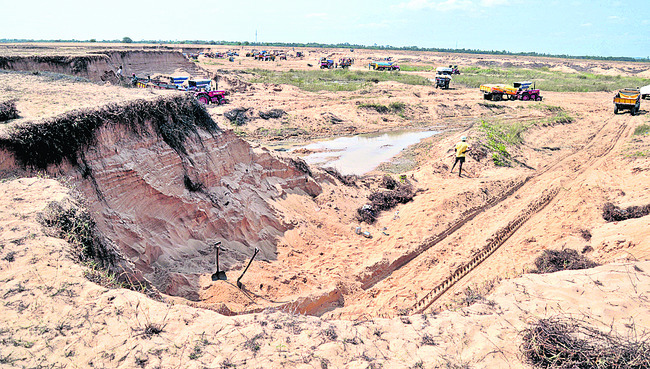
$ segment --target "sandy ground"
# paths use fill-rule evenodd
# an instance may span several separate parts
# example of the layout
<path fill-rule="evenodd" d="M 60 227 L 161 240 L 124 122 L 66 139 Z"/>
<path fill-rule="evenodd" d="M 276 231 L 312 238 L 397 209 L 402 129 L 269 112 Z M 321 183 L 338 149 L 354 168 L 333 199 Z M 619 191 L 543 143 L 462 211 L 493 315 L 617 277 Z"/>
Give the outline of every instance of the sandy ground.
<path fill-rule="evenodd" d="M 485 104 L 476 90 L 458 87 L 449 91 L 384 82 L 373 86 L 363 97 L 355 93 L 305 93 L 291 86 L 249 85 L 243 79 L 241 92 L 232 92 L 229 105 L 207 108 L 221 126 L 229 127 L 222 114 L 234 107 L 248 107 L 254 112 L 276 108 L 288 111 L 292 127 L 306 130 L 304 136 L 271 138 L 257 133 L 259 129 L 283 127 L 283 121 L 256 119 L 240 129 L 254 145 L 271 146 L 279 140 L 302 141 L 351 133 L 445 125 L 448 130 L 402 153 L 410 164 L 393 171 L 405 175 L 419 190 L 413 201 L 383 214 L 374 225 L 360 224 L 353 213 L 377 187 L 378 171 L 359 182 L 359 188 L 323 183 L 323 194 L 314 199 L 291 195 L 273 203 L 285 221 L 295 226 L 279 242 L 277 261 L 253 263 L 244 280 L 244 292 L 233 285 L 241 269 L 228 270 L 229 282 L 212 282 L 207 274 L 202 281 L 202 302 L 194 306 L 170 297 L 164 302 L 153 301 L 136 292 L 119 289 L 108 290 L 84 279 L 84 267 L 70 261 L 65 241 L 45 236 L 34 217 L 49 201 L 63 199 L 69 191 L 51 178 L 6 178 L 0 185 L 0 280 L 3 299 L 0 356 L 2 365 L 72 367 L 183 367 L 332 367 L 349 368 L 384 367 L 442 367 L 466 363 L 475 368 L 522 367 L 519 332 L 535 318 L 564 314 L 591 317 L 590 323 L 602 327 L 612 322 L 621 333 L 631 321 L 638 330 L 649 329 L 648 278 L 650 249 L 649 216 L 609 224 L 602 219 L 602 205 L 608 201 L 621 206 L 650 204 L 650 136 L 633 136 L 635 127 L 649 123 L 645 101 L 640 116 L 613 115 L 610 93 L 544 93 L 544 104 L 562 107 L 574 118 L 574 122 L 530 129 L 512 156 L 526 166 L 496 167 L 489 159 L 467 161 L 463 178 L 448 172 L 454 158 L 451 148 L 461 135 L 469 136 L 469 144 L 477 146 L 483 135 L 479 127 L 480 120 L 525 121 L 545 119 L 552 114 L 525 102 L 500 102 L 497 109 Z M 51 116 L 73 108 L 94 106 L 110 96 L 111 102 L 155 93 L 64 81 L 45 81 L 22 75 L 30 86 L 48 86 L 56 97 L 76 89 L 71 96 L 50 98 L 15 87 L 16 76 L 0 74 L 3 90 L 13 94 L 25 120 Z M 646 73 L 633 64 L 549 59 L 490 57 L 426 54 L 427 60 L 462 65 L 471 63 L 525 65 L 549 64 L 552 68 L 598 68 L 630 75 Z M 493 254 L 461 279 L 419 315 L 411 308 L 511 223 L 525 214 L 526 220 L 502 242 Z M 541 275 L 525 274 L 543 249 L 573 248 L 605 266 L 589 270 Z M 409 105 L 405 117 L 385 116 L 357 109 L 356 101 L 389 101 L 386 92 Z M 467 287 L 475 289 L 496 283 L 486 302 L 460 308 Z M 223 304 L 235 312 L 264 311 L 227 318 L 212 311 Z M 250 65 L 217 61 L 205 68 L 246 69 Z M 304 60 L 266 64 L 273 68 L 306 68 Z M 327 124 L 323 113 L 341 117 L 342 124 Z M 413 64 L 426 58 L 397 52 L 395 59 L 413 58 Z M 357 225 L 374 235 L 369 240 L 354 233 Z M 93 97 L 78 99 L 80 91 L 100 91 Z M 545 195 L 550 200 L 544 206 L 528 210 Z M 162 332 L 150 335 L 152 327 L 162 328 Z"/>

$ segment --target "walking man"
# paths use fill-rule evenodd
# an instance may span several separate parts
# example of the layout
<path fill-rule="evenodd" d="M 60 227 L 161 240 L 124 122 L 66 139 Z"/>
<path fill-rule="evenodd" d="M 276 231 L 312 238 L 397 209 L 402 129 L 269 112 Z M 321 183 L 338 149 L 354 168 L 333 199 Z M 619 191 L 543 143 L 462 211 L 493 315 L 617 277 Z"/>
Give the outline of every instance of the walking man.
<path fill-rule="evenodd" d="M 460 141 L 455 146 L 456 158 L 451 170 L 452 174 L 457 163 L 459 163 L 459 177 L 461 176 L 462 170 L 462 166 L 465 160 L 466 153 L 470 150 L 466 141 L 468 137 L 462 136 Z"/>

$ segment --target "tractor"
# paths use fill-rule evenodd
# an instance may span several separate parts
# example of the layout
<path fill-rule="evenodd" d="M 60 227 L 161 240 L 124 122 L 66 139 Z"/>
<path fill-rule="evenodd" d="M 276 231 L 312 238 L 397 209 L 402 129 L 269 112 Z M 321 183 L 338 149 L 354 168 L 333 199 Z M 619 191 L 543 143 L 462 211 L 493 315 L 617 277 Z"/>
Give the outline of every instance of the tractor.
<path fill-rule="evenodd" d="M 195 98 L 200 102 L 207 105 L 212 103 L 216 103 L 217 105 L 226 104 L 225 94 L 225 90 L 213 90 L 211 91 L 199 91 L 194 93 Z"/>
<path fill-rule="evenodd" d="M 334 60 L 328 59 L 324 57 L 320 59 L 320 68 L 323 69 L 330 69 L 334 68 Z"/>

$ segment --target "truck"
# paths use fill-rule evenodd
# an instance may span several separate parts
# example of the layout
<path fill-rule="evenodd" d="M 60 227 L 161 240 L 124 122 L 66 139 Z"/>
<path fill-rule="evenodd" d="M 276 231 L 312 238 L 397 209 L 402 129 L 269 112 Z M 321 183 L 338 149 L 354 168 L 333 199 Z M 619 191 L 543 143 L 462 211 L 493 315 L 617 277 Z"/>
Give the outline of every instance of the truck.
<path fill-rule="evenodd" d="M 650 99 L 650 85 L 646 85 L 648 86 L 641 87 L 640 90 L 641 95 L 641 99 Z"/>
<path fill-rule="evenodd" d="M 452 79 L 451 75 L 453 74 L 453 70 L 452 68 L 442 67 L 438 67 L 437 69 L 436 67 L 435 86 L 437 88 L 448 89 L 449 87 L 450 82 Z"/>
<path fill-rule="evenodd" d="M 487 100 L 497 101 L 506 100 L 541 101 L 543 98 L 540 94 L 540 90 L 530 86 L 534 84 L 531 82 L 515 82 L 512 86 L 504 84 L 489 84 L 481 85 L 479 90 L 483 92 L 483 98 Z"/>
<path fill-rule="evenodd" d="M 617 92 L 613 99 L 614 105 L 614 114 L 618 114 L 619 111 L 624 110 L 630 110 L 631 115 L 635 115 L 639 112 L 640 106 L 640 101 L 641 93 L 639 89 L 627 88 Z"/>
<path fill-rule="evenodd" d="M 393 71 L 397 71 L 401 70 L 397 63 L 389 61 L 374 61 L 369 63 L 369 68 L 374 70 L 385 71 L 383 70 Z"/>

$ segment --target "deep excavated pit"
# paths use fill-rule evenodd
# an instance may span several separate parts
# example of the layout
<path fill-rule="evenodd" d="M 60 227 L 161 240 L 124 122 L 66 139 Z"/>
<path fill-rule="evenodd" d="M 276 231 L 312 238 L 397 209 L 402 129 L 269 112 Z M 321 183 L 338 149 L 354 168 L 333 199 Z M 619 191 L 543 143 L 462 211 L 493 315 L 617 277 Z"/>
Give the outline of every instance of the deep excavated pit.
<path fill-rule="evenodd" d="M 382 213 L 375 224 L 360 223 L 355 217 L 356 209 L 368 202 L 367 195 L 382 190 L 378 176 L 367 176 L 346 187 L 339 180 L 302 162 L 262 148 L 253 148 L 233 132 L 217 127 L 223 107 L 209 107 L 210 118 L 202 106 L 175 93 L 161 97 L 152 96 L 160 92 L 92 87 L 94 100 L 84 100 L 79 106 L 103 106 L 52 117 L 41 113 L 44 120 L 33 119 L 34 114 L 23 114 L 17 131 L 3 133 L 1 169 L 44 170 L 51 175 L 72 177 L 86 198 L 101 230 L 123 259 L 115 266 L 151 283 L 165 293 L 187 302 L 233 315 L 273 308 L 328 317 L 388 316 L 428 309 L 432 296 L 473 271 L 477 255 L 489 254 L 501 244 L 503 229 L 519 229 L 521 214 L 545 190 L 541 180 L 526 180 L 544 172 L 548 182 L 556 180 L 554 162 L 561 168 L 572 144 L 584 145 L 595 158 L 609 151 L 589 142 L 614 144 L 620 136 L 610 135 L 615 125 L 598 121 L 584 128 L 585 133 L 571 142 L 574 132 L 571 127 L 550 128 L 533 133 L 540 136 L 541 148 L 563 134 L 564 148 L 551 152 L 533 148 L 518 157 L 538 169 L 500 169 L 496 176 L 488 160 L 475 159 L 468 166 L 468 176 L 459 180 L 449 175 L 451 142 L 442 135 L 427 139 L 419 156 L 425 158 L 406 177 L 418 192 L 412 202 Z M 221 269 L 228 273 L 229 281 L 210 279 L 216 270 L 213 243 L 221 241 L 224 252 L 220 256 Z M 508 113 L 528 120 L 543 114 L 522 104 Z M 261 251 L 242 280 L 241 290 L 234 283 L 257 246 Z M 122 93 L 147 99 L 139 100 L 120 98 L 118 103 L 104 106 L 101 99 Z M 346 119 L 359 114 L 357 106 L 346 100 L 348 111 L 336 112 Z M 258 93 L 272 100 L 283 96 L 273 85 Z M 321 108 L 314 119 L 303 119 L 293 111 L 291 123 L 318 122 Z M 476 98 L 471 92 L 457 91 L 455 96 L 468 103 Z M 448 123 L 464 129 L 468 116 Z M 287 99 L 305 98 L 294 91 L 287 91 Z M 469 112 L 485 112 L 485 108 L 473 103 Z M 358 226 L 371 235 L 368 239 L 354 232 Z M 253 108 L 263 112 L 272 107 L 271 102 Z M 33 100 L 18 100 L 19 111 Z M 392 117 L 381 121 L 389 125 L 400 121 Z M 50 105 L 58 115 L 63 103 Z M 431 121 L 443 121 L 435 108 L 428 111 L 439 116 Z M 240 102 L 249 98 L 250 93 L 237 95 Z M 382 98 L 385 87 L 378 86 L 377 97 Z M 412 89 L 397 97 L 415 96 Z M 429 95 L 431 99 L 445 100 L 444 96 Z M 390 145 L 396 149 L 396 137 L 391 137 Z M 366 160 L 357 160 L 353 165 L 368 164 Z M 344 174 L 350 173 L 344 167 L 337 168 Z M 486 253 L 482 245 L 493 245 Z M 71 83 L 70 92 L 79 86 Z"/>

